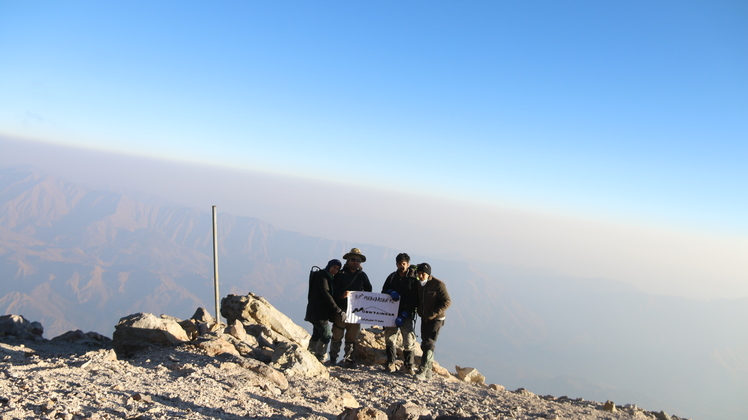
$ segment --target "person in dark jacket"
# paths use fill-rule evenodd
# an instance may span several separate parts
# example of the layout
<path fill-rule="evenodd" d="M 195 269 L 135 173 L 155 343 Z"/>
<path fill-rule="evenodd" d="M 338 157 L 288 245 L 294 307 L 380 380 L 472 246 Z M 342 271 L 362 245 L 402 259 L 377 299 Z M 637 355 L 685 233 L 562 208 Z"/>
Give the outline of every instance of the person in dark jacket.
<path fill-rule="evenodd" d="M 358 248 L 354 248 L 343 256 L 346 262 L 341 271 L 334 277 L 333 284 L 334 292 L 333 296 L 337 304 L 343 311 L 347 311 L 348 297 L 351 291 L 372 291 L 372 287 L 368 277 L 361 267 L 361 263 L 367 260 Z M 345 337 L 345 345 L 344 362 L 347 367 L 355 366 L 354 355 L 355 346 L 361 327 L 359 323 L 345 323 L 345 314 L 334 316 L 332 332 L 332 341 L 330 347 L 330 365 L 334 365 L 337 361 L 338 354 L 341 348 L 343 337 Z"/>
<path fill-rule="evenodd" d="M 451 299 L 447 291 L 446 285 L 440 280 L 431 275 L 431 266 L 427 263 L 422 263 L 417 266 L 416 273 L 418 280 L 417 288 L 418 298 L 418 313 L 421 318 L 421 348 L 423 352 L 419 369 L 415 377 L 420 380 L 431 380 L 435 346 L 439 332 L 444 324 L 446 317 L 446 311 L 451 304 Z"/>
<path fill-rule="evenodd" d="M 325 268 L 311 273 L 309 281 L 308 302 L 306 312 L 305 320 L 311 323 L 313 327 L 313 332 L 307 349 L 313 354 L 322 362 L 327 352 L 327 347 L 332 335 L 329 322 L 336 315 L 344 315 L 344 311 L 338 307 L 333 298 L 332 282 L 335 274 L 340 271 L 342 264 L 340 260 L 334 259 L 328 262 Z"/>
<path fill-rule="evenodd" d="M 418 301 L 418 296 L 416 292 L 416 273 L 414 267 L 410 267 L 410 256 L 406 253 L 399 253 L 396 258 L 396 264 L 397 270 L 391 273 L 386 279 L 382 288 L 382 293 L 389 294 L 394 301 L 399 301 L 398 317 L 396 319 L 396 326 L 384 328 L 387 360 L 385 370 L 392 372 L 396 372 L 397 344 L 398 332 L 402 333 L 402 339 L 404 363 L 403 370 L 413 375 L 414 353 L 416 338 L 414 330 L 415 324 L 415 312 Z"/>

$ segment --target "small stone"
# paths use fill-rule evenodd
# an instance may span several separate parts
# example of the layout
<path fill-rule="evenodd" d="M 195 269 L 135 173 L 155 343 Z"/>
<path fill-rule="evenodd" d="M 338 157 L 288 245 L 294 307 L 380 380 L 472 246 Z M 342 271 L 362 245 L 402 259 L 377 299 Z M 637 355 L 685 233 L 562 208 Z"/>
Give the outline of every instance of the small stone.
<path fill-rule="evenodd" d="M 360 407 L 360 405 L 356 399 L 350 394 L 350 393 L 346 392 L 342 394 L 342 406 L 346 408 L 356 408 Z"/>
<path fill-rule="evenodd" d="M 41 407 L 43 412 L 48 414 L 49 413 L 53 410 L 55 404 L 53 401 L 49 400 L 47 402 L 42 405 L 42 407 Z"/>
<path fill-rule="evenodd" d="M 614 412 L 616 412 L 617 411 L 615 405 L 612 401 L 608 400 L 609 401 L 606 401 L 603 407 L 603 410 Z"/>
<path fill-rule="evenodd" d="M 505 389 L 505 387 L 501 385 L 495 384 L 490 384 L 488 388 L 497 391 L 504 391 Z"/>
<path fill-rule="evenodd" d="M 115 361 L 117 360 L 117 356 L 115 351 L 111 349 L 110 349 L 106 351 L 102 359 L 105 361 L 110 362 Z"/>
<path fill-rule="evenodd" d="M 152 402 L 152 398 L 148 395 L 144 395 L 140 393 L 137 393 L 132 396 L 132 400 L 146 402 L 146 403 L 150 403 Z"/>
<path fill-rule="evenodd" d="M 482 384 L 485 382 L 485 376 L 479 373 L 477 369 L 470 367 L 465 367 L 455 366 L 457 375 L 462 381 L 466 382 Z"/>
<path fill-rule="evenodd" d="M 519 388 L 513 392 L 517 394 L 531 399 L 539 399 L 539 397 L 535 394 L 528 390 L 524 388 Z"/>

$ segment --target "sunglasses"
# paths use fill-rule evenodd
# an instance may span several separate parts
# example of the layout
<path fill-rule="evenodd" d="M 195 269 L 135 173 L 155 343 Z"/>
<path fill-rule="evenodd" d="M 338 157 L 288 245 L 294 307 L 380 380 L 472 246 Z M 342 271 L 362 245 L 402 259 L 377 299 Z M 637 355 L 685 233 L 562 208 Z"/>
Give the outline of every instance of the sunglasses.
<path fill-rule="evenodd" d="M 362 260 L 357 258 L 349 258 L 349 261 L 356 262 L 362 262 Z"/>

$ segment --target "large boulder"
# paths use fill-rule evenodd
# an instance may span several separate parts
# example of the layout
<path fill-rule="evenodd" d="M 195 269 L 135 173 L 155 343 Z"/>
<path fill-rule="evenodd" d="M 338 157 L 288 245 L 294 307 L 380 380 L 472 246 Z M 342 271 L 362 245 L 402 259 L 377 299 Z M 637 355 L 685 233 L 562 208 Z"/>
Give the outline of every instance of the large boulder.
<path fill-rule="evenodd" d="M 0 335 L 9 335 L 14 336 L 19 339 L 30 340 L 42 340 L 43 330 L 42 324 L 36 321 L 32 322 L 26 319 L 21 315 L 14 315 L 10 314 L 6 315 L 0 316 Z"/>
<path fill-rule="evenodd" d="M 361 330 L 355 351 L 355 358 L 359 363 L 367 365 L 385 365 L 387 358 L 385 350 L 386 346 L 384 328 L 380 326 L 372 326 Z M 432 367 L 433 372 L 449 381 L 460 381 L 435 360 Z M 398 332 L 396 343 L 397 347 L 397 355 L 398 359 L 396 362 L 398 368 L 403 366 L 402 334 Z M 420 360 L 423 353 L 420 344 L 416 343 L 413 351 L 416 365 L 420 364 Z"/>
<path fill-rule="evenodd" d="M 384 331 L 382 327 L 376 326 L 364 329 L 362 328 L 358 338 L 354 356 L 358 362 L 367 365 L 382 365 L 386 363 L 387 358 L 385 350 L 386 346 L 384 335 Z"/>
<path fill-rule="evenodd" d="M 386 354 L 385 350 L 386 346 L 384 328 L 380 326 L 372 326 L 361 330 L 357 343 L 355 354 L 356 360 L 360 363 L 367 365 L 382 365 L 386 363 Z M 397 341 L 397 355 L 399 360 L 403 360 L 402 347 L 402 336 L 398 332 Z M 418 358 L 422 355 L 420 345 L 416 344 L 414 351 L 414 356 Z"/>
<path fill-rule="evenodd" d="M 225 317 L 229 325 L 233 324 L 236 319 L 243 323 L 252 323 L 266 326 L 283 337 L 298 344 L 303 348 L 307 347 L 310 337 L 309 333 L 303 328 L 296 324 L 284 314 L 272 306 L 267 300 L 253 293 L 243 296 L 239 296 L 231 294 L 221 300 L 221 315 Z"/>
<path fill-rule="evenodd" d="M 113 336 L 113 347 L 118 356 L 130 357 L 142 349 L 154 346 L 174 346 L 189 341 L 188 335 L 175 319 L 165 316 L 158 317 L 149 313 L 137 313 L 121 318 L 115 328 Z"/>
<path fill-rule="evenodd" d="M 95 332 L 91 332 L 85 333 L 81 330 L 75 330 L 66 332 L 56 337 L 52 338 L 52 342 L 60 342 L 60 341 L 98 346 L 103 347 L 111 347 L 112 343 L 112 339 Z"/>
<path fill-rule="evenodd" d="M 312 354 L 304 348 L 295 343 L 284 342 L 286 343 L 279 343 L 275 348 L 272 358 L 271 366 L 272 366 L 284 372 L 289 376 L 298 375 L 309 377 L 329 377 L 329 373 L 326 367 Z"/>

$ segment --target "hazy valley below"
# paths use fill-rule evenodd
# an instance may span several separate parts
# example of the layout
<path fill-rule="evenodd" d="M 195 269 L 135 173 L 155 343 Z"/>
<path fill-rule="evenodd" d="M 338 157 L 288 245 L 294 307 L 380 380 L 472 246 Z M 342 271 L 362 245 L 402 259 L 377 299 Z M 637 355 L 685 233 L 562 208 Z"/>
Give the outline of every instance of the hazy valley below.
<path fill-rule="evenodd" d="M 354 245 L 368 256 L 364 268 L 377 292 L 394 266 L 394 256 L 407 251 L 415 262 L 428 261 L 434 269 L 434 275 L 447 283 L 453 302 L 438 342 L 436 358 L 444 366 L 474 366 L 489 380 L 512 389 L 524 387 L 536 393 L 633 404 L 698 419 L 743 419 L 748 408 L 748 299 L 701 301 L 645 294 L 621 282 L 602 279 L 565 278 L 523 267 L 497 266 L 488 262 L 460 261 L 419 255 L 417 250 L 403 250 L 348 241 L 337 241 L 279 229 L 258 219 L 218 213 L 220 295 L 258 293 L 300 325 L 310 328 L 303 320 L 309 268 L 340 257 Z M 139 311 L 188 318 L 198 305 L 214 311 L 211 209 L 197 209 L 171 204 L 157 197 L 90 189 L 29 168 L 5 167 L 0 170 L 0 307 L 5 314 L 18 314 L 44 325 L 47 339 L 71 330 L 95 331 L 110 337 L 119 318 Z"/>

